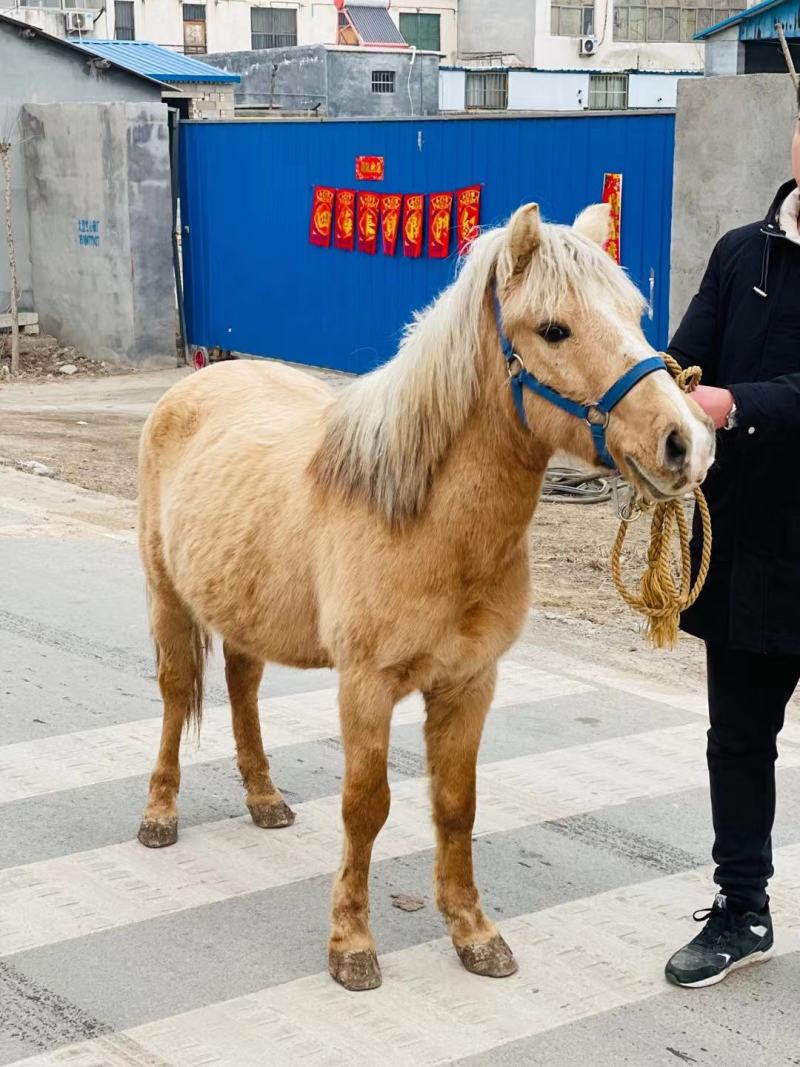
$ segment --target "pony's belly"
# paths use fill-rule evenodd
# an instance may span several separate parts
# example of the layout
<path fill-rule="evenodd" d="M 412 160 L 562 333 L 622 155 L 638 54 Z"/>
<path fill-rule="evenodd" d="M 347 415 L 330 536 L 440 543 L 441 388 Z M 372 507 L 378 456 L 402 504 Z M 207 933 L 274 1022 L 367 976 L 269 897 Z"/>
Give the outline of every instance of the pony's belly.
<path fill-rule="evenodd" d="M 176 590 L 198 621 L 241 651 L 258 660 L 302 668 L 329 666 L 331 658 L 320 639 L 317 598 L 309 552 L 281 537 L 280 530 L 266 522 L 239 525 L 232 531 L 210 516 L 201 538 L 197 532 L 195 515 L 176 511 L 172 513 L 169 534 L 169 571 Z"/>

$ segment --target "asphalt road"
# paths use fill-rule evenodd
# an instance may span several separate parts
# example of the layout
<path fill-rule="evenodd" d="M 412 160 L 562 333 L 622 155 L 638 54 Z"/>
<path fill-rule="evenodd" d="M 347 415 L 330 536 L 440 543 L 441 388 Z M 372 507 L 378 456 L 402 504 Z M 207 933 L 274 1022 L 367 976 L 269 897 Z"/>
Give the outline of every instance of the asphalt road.
<path fill-rule="evenodd" d="M 382 958 L 384 986 L 374 993 L 347 994 L 327 977 L 325 962 L 329 886 L 339 853 L 338 798 L 343 759 L 337 736 L 334 675 L 268 669 L 263 690 L 262 718 L 274 776 L 298 815 L 293 829 L 260 831 L 247 819 L 235 766 L 220 666 L 214 662 L 203 738 L 185 743 L 179 844 L 162 852 L 145 851 L 134 840 L 157 742 L 160 716 L 130 504 L 0 467 L 0 1063 L 81 1067 L 206 1067 L 465 1064 L 478 1065 L 770 1065 L 800 1063 L 800 728 L 791 721 L 783 738 L 773 897 L 779 953 L 773 961 L 708 990 L 685 992 L 666 986 L 661 972 L 668 953 L 695 933 L 690 911 L 710 904 L 710 824 L 705 784 L 703 700 L 697 691 L 668 692 L 645 676 L 600 669 L 572 646 L 566 655 L 538 619 L 505 664 L 481 755 L 475 855 L 485 905 L 516 952 L 520 973 L 501 982 L 477 978 L 461 970 L 431 898 L 431 832 L 423 776 L 419 705 L 412 700 L 398 708 L 392 746 L 393 813 L 376 846 L 372 880 L 373 924 Z M 409 913 L 392 906 L 392 893 L 421 896 L 426 907 Z"/>

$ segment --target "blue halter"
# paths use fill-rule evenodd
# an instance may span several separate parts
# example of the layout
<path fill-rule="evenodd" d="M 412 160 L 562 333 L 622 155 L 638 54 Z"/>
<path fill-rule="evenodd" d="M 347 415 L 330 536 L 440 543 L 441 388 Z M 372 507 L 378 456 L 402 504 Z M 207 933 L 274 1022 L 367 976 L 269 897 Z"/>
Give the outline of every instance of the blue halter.
<path fill-rule="evenodd" d="M 523 389 L 527 388 L 553 405 L 586 422 L 592 435 L 598 460 L 605 467 L 614 470 L 617 464 L 607 450 L 606 434 L 611 412 L 636 384 L 654 372 L 667 369 L 663 360 L 657 356 L 648 358 L 637 363 L 627 371 L 593 404 L 582 404 L 568 398 L 540 381 L 527 370 L 519 356 L 515 352 L 504 330 L 500 304 L 495 290 L 494 297 L 495 311 L 501 347 L 507 363 L 514 403 L 522 425 L 528 429 L 523 400 Z M 515 374 L 513 369 L 516 362 L 518 368 Z"/>

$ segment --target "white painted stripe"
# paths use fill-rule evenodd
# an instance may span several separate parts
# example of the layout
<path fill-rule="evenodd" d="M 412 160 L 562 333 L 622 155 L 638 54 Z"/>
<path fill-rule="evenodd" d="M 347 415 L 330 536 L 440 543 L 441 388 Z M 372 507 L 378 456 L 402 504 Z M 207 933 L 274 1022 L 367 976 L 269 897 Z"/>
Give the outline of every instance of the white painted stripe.
<path fill-rule="evenodd" d="M 676 995 L 663 978 L 664 960 L 692 933 L 688 915 L 707 896 L 711 870 L 706 868 L 609 891 L 508 920 L 501 926 L 521 965 L 517 976 L 499 981 L 478 978 L 463 971 L 447 939 L 426 943 L 382 957 L 384 984 L 379 990 L 357 996 L 344 992 L 322 973 L 147 1024 L 123 1032 L 19 1061 L 27 1067 L 259 1067 L 265 1064 L 312 1064 L 316 1067 L 350 1067 L 355 1062 L 401 1067 L 443 1064 L 653 997 Z M 782 885 L 771 889 L 779 933 L 778 952 L 800 951 L 800 844 L 777 850 Z"/>
<path fill-rule="evenodd" d="M 12 744 L 0 748 L 0 803 L 2 803 L 149 773 L 156 759 L 161 729 L 160 717 Z M 326 689 L 264 700 L 262 716 L 266 748 L 271 751 L 279 747 L 339 736 L 336 689 Z M 590 691 L 590 685 L 508 661 L 502 664 L 493 708 L 540 701 Z M 199 746 L 191 736 L 184 740 L 181 758 L 185 766 L 233 756 L 234 747 L 228 706 L 206 709 Z M 393 722 L 398 725 L 422 721 L 422 699 L 415 695 L 397 706 Z"/>
<path fill-rule="evenodd" d="M 626 673 L 602 664 L 581 660 L 554 651 L 550 648 L 526 641 L 526 652 L 546 663 L 550 668 L 575 681 L 581 680 L 589 682 L 594 686 L 602 686 L 630 694 L 644 700 L 701 716 L 705 721 L 708 717 L 707 697 L 702 690 L 694 687 L 679 691 L 647 678 L 642 674 Z M 788 720 L 781 731 L 781 739 L 800 744 L 800 723 Z M 532 609 L 530 615 L 541 625 L 544 613 L 539 609 Z M 789 708 L 800 706 L 800 690 L 790 703 Z M 643 665 L 640 659 L 638 666 Z"/>
<path fill-rule="evenodd" d="M 330 796 L 298 806 L 296 825 L 276 832 L 257 829 L 247 816 L 183 829 L 178 845 L 162 851 L 147 851 L 134 841 L 0 871 L 0 956 L 135 923 L 335 871 L 342 846 L 338 796 Z M 706 785 L 702 724 L 694 722 L 677 727 L 480 765 L 475 835 L 509 831 L 526 825 Z M 393 785 L 391 814 L 374 847 L 375 861 L 409 855 L 434 845 L 425 779 L 409 779 Z M 800 766 L 800 749 L 789 746 L 781 766 Z"/>

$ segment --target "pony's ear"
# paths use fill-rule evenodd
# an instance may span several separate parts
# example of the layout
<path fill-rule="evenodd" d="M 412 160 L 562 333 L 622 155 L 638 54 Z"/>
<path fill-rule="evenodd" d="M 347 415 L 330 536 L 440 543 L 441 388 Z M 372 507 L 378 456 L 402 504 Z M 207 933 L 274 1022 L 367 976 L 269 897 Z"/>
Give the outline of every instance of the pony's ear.
<path fill-rule="evenodd" d="M 587 207 L 575 220 L 573 227 L 576 231 L 602 247 L 609 238 L 611 226 L 610 205 L 606 203 L 599 203 Z"/>
<path fill-rule="evenodd" d="M 524 270 L 529 263 L 540 242 L 540 231 L 541 223 L 539 207 L 537 203 L 529 203 L 519 208 L 511 218 L 508 228 L 508 242 L 512 263 L 512 268 L 515 273 Z"/>

